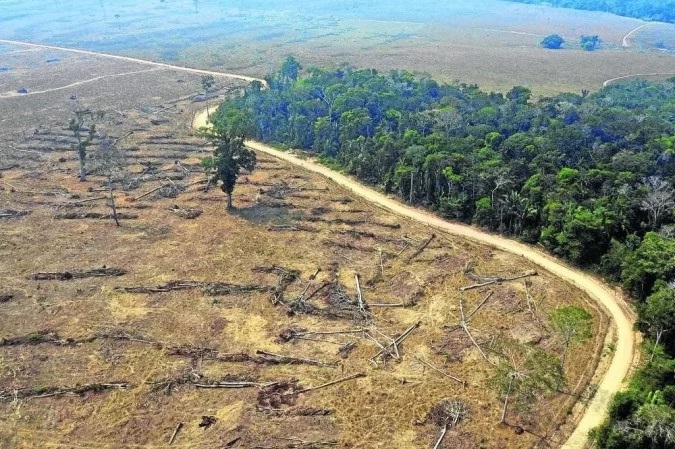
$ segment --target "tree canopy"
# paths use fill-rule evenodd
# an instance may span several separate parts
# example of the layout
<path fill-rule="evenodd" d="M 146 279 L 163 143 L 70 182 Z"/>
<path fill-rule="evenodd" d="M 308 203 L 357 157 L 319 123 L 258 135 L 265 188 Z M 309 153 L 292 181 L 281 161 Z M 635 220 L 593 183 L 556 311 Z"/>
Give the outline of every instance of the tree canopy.
<path fill-rule="evenodd" d="M 548 49 L 561 49 L 565 41 L 560 35 L 556 34 L 550 34 L 544 38 L 541 42 L 541 46 Z"/>
<path fill-rule="evenodd" d="M 675 1 L 669 0 L 656 1 L 654 0 L 625 0 L 621 1 L 611 0 L 510 0 L 518 3 L 537 4 L 543 4 L 551 6 L 570 8 L 583 10 L 608 12 L 623 16 L 649 20 L 675 23 Z"/>

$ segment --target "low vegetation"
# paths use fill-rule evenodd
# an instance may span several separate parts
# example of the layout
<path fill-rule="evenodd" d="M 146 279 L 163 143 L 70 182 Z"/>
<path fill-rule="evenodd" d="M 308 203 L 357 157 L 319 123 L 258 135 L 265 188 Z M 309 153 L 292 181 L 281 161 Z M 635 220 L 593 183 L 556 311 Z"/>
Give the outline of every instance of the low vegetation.
<path fill-rule="evenodd" d="M 642 413 L 642 406 L 652 407 L 653 395 L 675 383 L 668 369 L 675 361 L 675 329 L 672 316 L 675 269 L 675 122 L 673 118 L 675 79 L 657 84 L 639 80 L 606 88 L 594 94 L 565 94 L 531 103 L 529 89 L 517 85 L 505 95 L 485 92 L 473 85 L 444 85 L 397 70 L 386 74 L 344 67 L 331 71 L 311 68 L 300 78 L 297 61 L 290 57 L 279 71 L 268 78 L 270 88 L 264 91 L 258 83 L 250 86 L 243 97 L 224 102 L 213 119 L 217 127 L 232 127 L 248 137 L 311 151 L 365 182 L 376 185 L 410 203 L 425 206 L 449 218 L 475 223 L 488 229 L 544 246 L 551 252 L 622 283 L 633 296 L 640 315 L 640 327 L 653 344 L 651 361 L 638 376 L 643 389 L 634 391 L 637 405 L 624 415 L 617 416 L 598 434 L 601 447 L 623 447 L 611 442 L 638 433 L 658 447 L 658 438 L 639 426 L 648 425 L 650 418 L 667 419 L 675 404 L 663 399 L 661 414 L 651 408 Z M 577 338 L 587 335 L 584 312 L 564 308 L 551 317 L 568 348 Z M 586 40 L 595 46 L 597 35 Z"/>

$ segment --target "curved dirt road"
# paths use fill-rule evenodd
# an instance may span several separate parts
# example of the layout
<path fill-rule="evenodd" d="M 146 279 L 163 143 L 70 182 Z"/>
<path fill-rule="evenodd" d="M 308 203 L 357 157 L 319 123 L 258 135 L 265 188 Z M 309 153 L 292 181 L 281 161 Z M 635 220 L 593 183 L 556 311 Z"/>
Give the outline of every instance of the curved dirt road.
<path fill-rule="evenodd" d="M 371 202 L 392 212 L 445 232 L 470 239 L 523 257 L 584 291 L 603 306 L 610 315 L 616 330 L 617 340 L 614 356 L 608 369 L 599 384 L 597 392 L 589 404 L 573 433 L 562 447 L 566 449 L 581 449 L 586 446 L 588 432 L 603 421 L 607 413 L 609 403 L 613 394 L 619 391 L 632 366 L 636 339 L 633 330 L 633 321 L 619 304 L 622 299 L 617 297 L 616 293 L 600 281 L 580 271 L 571 268 L 545 254 L 518 242 L 484 232 L 469 226 L 450 222 L 424 211 L 403 204 L 359 183 L 351 178 L 312 161 L 303 159 L 256 141 L 249 140 L 245 142 L 247 147 L 270 155 L 324 176 Z M 195 116 L 193 127 L 198 128 L 207 125 L 207 113 L 203 112 Z"/>
<path fill-rule="evenodd" d="M 615 81 L 636 77 L 653 76 L 666 76 L 675 75 L 675 72 L 671 72 L 667 73 L 645 73 L 626 75 L 618 77 L 617 77 L 607 80 L 603 83 L 603 87 L 607 87 L 610 84 Z"/>
<path fill-rule="evenodd" d="M 601 282 L 550 257 L 524 244 L 483 232 L 468 226 L 449 222 L 429 213 L 400 203 L 370 188 L 364 186 L 350 178 L 311 161 L 305 160 L 255 141 L 246 141 L 247 146 L 320 174 L 351 190 L 356 194 L 394 213 L 413 219 L 442 231 L 483 243 L 514 254 L 520 255 L 581 289 L 598 302 L 608 311 L 616 329 L 617 341 L 612 362 L 598 386 L 597 393 L 590 402 L 575 430 L 562 448 L 569 449 L 582 449 L 586 445 L 588 431 L 600 424 L 606 415 L 609 402 L 613 394 L 620 390 L 632 364 L 635 347 L 635 335 L 632 329 L 632 320 L 620 305 L 615 293 Z M 259 81 L 266 85 L 265 81 L 252 77 L 235 74 L 190 68 L 134 58 L 74 49 L 0 39 L 1 43 L 56 50 L 121 60 L 199 74 L 238 79 L 246 81 Z M 196 116 L 192 126 L 198 127 L 206 125 L 208 114 L 204 111 Z"/>
<path fill-rule="evenodd" d="M 632 46 L 629 41 L 630 36 L 632 35 L 641 29 L 655 24 L 659 24 L 656 22 L 649 22 L 651 23 L 646 23 L 639 26 L 635 28 L 626 34 L 623 38 L 622 45 L 624 48 L 628 48 Z"/>
<path fill-rule="evenodd" d="M 259 81 L 266 85 L 266 81 L 252 77 L 231 73 L 212 71 L 192 68 L 174 65 L 158 62 L 135 58 L 116 55 L 62 47 L 30 43 L 26 42 L 0 39 L 0 44 L 6 44 L 22 46 L 41 49 L 48 49 L 68 52 L 73 53 L 107 58 L 148 65 L 192 73 L 206 75 L 211 75 L 215 77 L 221 77 L 237 79 L 250 82 L 253 81 Z"/>

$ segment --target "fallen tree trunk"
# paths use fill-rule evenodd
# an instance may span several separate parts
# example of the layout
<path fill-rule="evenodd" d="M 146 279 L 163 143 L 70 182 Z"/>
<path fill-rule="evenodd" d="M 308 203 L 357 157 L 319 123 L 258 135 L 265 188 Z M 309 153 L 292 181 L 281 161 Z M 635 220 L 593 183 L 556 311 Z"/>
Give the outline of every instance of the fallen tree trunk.
<path fill-rule="evenodd" d="M 420 254 L 431 242 L 436 236 L 435 234 L 431 234 L 431 236 L 423 243 L 416 250 L 412 255 L 408 257 L 408 261 L 410 261 Z"/>
<path fill-rule="evenodd" d="M 226 283 L 183 280 L 178 281 L 172 281 L 162 285 L 148 287 L 144 286 L 118 287 L 117 289 L 129 293 L 160 293 L 174 291 L 188 290 L 200 288 L 206 295 L 214 296 L 254 292 L 263 292 L 275 290 L 272 286 L 258 285 L 242 285 Z"/>
<path fill-rule="evenodd" d="M 32 275 L 29 279 L 36 280 L 64 280 L 79 279 L 93 277 L 118 277 L 126 274 L 126 270 L 117 268 L 107 268 L 101 268 L 86 270 L 78 270 L 59 272 L 39 272 Z"/>
<path fill-rule="evenodd" d="M 256 354 L 262 356 L 262 361 L 266 363 L 283 364 L 306 364 L 327 367 L 333 367 L 337 366 L 337 362 L 326 362 L 317 360 L 301 358 L 283 355 L 275 354 L 260 350 L 256 350 Z"/>
<path fill-rule="evenodd" d="M 74 387 L 48 387 L 26 388 L 0 391 L 0 401 L 20 399 L 29 399 L 68 396 L 83 396 L 87 393 L 97 393 L 113 389 L 127 389 L 132 386 L 126 382 L 113 382 L 111 383 L 97 383 Z"/>
<path fill-rule="evenodd" d="M 465 287 L 461 287 L 459 291 L 465 291 L 490 285 L 505 282 L 517 280 L 533 276 L 537 276 L 538 274 L 537 272 L 532 270 L 520 275 L 508 278 L 496 277 L 488 281 L 471 285 Z"/>

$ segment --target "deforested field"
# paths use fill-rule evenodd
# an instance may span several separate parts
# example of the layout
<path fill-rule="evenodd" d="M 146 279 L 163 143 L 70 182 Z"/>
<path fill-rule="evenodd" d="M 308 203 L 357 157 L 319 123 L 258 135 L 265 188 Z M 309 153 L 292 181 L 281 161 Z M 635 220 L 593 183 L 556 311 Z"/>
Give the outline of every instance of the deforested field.
<path fill-rule="evenodd" d="M 444 427 L 450 427 L 440 448 L 521 448 L 562 443 L 579 410 L 572 407 L 592 394 L 596 367 L 612 354 L 606 315 L 583 293 L 518 257 L 441 233 L 379 209 L 321 177 L 259 153 L 257 170 L 241 177 L 234 196 L 234 210 L 226 213 L 224 196 L 217 187 L 206 191 L 200 160 L 211 150 L 190 128 L 192 115 L 206 106 L 189 99 L 200 90 L 199 77 L 162 70 L 122 75 L 147 68 L 58 54 L 67 67 L 57 77 L 49 67 L 26 69 L 43 91 L 114 73 L 120 76 L 28 96 L 0 96 L 3 111 L 0 150 L 0 424 L 0 447 L 168 447 L 288 448 L 333 447 L 356 448 L 433 447 Z M 98 131 L 116 140 L 125 160 L 112 185 L 122 226 L 115 226 L 106 203 L 108 179 L 92 170 L 88 182 L 79 182 L 74 140 L 67 127 L 74 110 L 73 94 L 84 106 L 105 112 Z M 578 306 L 591 313 L 590 337 L 567 350 L 563 378 L 556 378 L 557 364 L 565 352 L 563 338 L 553 327 L 549 316 L 561 306 Z M 15 66 L 40 66 L 40 52 L 16 53 Z M 243 84 L 218 80 L 220 95 L 236 95 Z M 505 382 L 518 378 L 518 389 L 511 384 L 504 424 Z M 534 386 L 523 379 L 544 379 Z"/>

